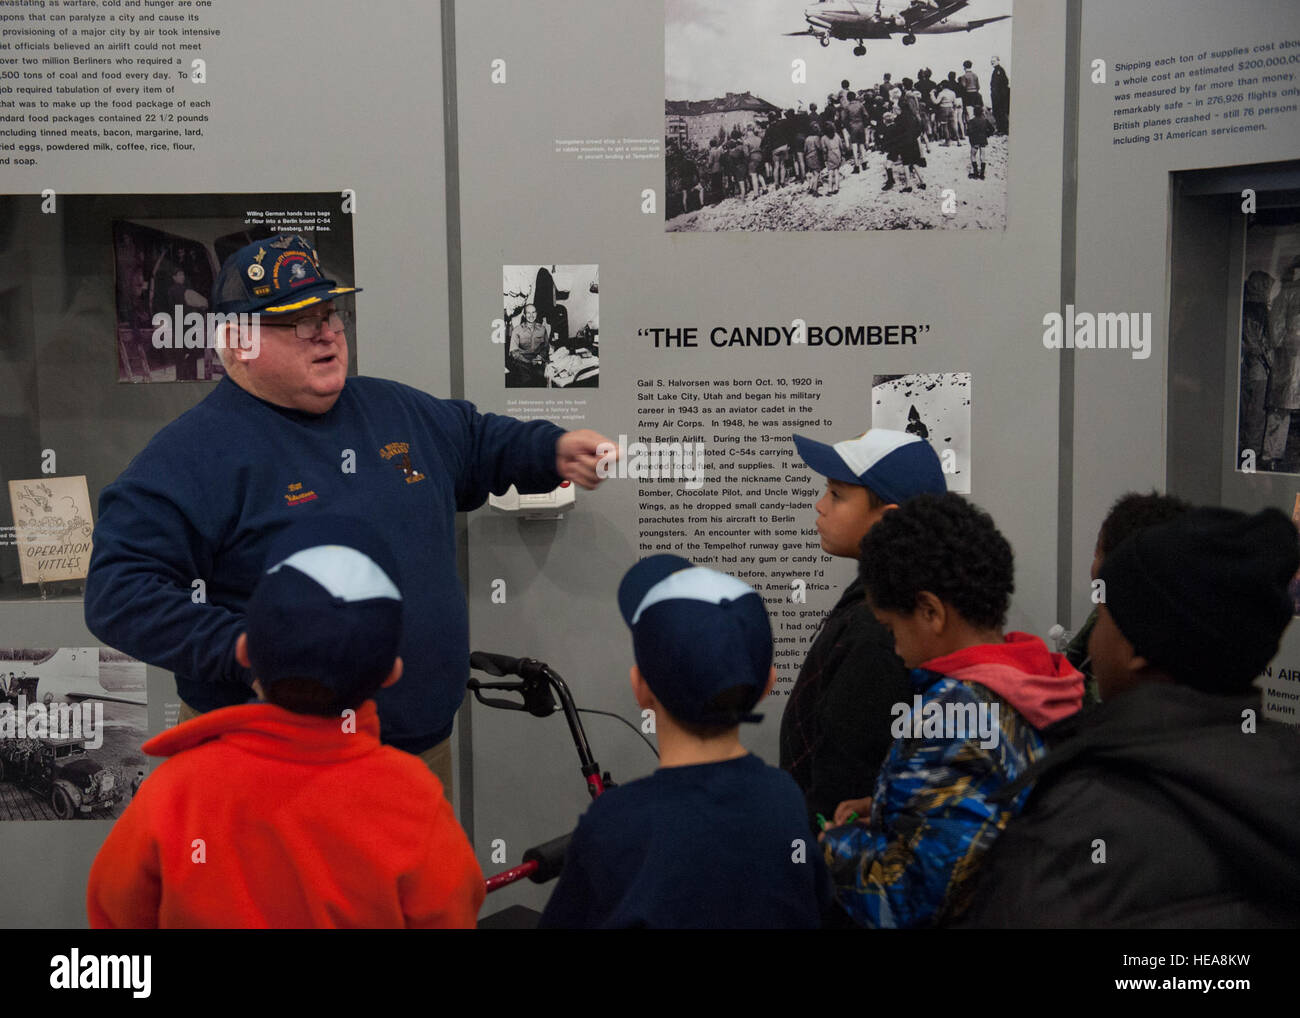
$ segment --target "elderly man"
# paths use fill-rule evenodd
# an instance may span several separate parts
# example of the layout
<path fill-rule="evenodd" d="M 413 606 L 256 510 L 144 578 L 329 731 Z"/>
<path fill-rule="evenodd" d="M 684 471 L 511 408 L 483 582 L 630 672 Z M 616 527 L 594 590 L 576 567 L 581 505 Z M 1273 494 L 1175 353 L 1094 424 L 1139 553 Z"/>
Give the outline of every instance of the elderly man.
<path fill-rule="evenodd" d="M 306 513 L 322 508 L 368 519 L 403 547 L 399 585 L 405 598 L 404 680 L 377 695 L 384 741 L 423 756 L 451 794 L 449 737 L 468 674 L 468 609 L 457 578 L 454 516 L 515 484 L 521 492 L 547 491 L 567 480 L 594 489 L 601 436 L 591 431 L 566 432 L 552 424 L 478 413 L 468 402 L 439 399 L 393 380 L 347 376 L 348 352 L 343 319 L 332 300 L 352 290 L 323 277 L 316 250 L 298 235 L 287 235 L 249 245 L 229 257 L 213 290 L 216 311 L 249 316 L 240 324 L 222 325 L 218 340 L 228 374 L 201 403 L 161 430 L 102 495 L 85 597 L 86 625 L 105 643 L 175 673 L 183 717 L 248 701 L 254 694 L 253 676 L 234 657 L 246 603 L 274 536 Z"/>

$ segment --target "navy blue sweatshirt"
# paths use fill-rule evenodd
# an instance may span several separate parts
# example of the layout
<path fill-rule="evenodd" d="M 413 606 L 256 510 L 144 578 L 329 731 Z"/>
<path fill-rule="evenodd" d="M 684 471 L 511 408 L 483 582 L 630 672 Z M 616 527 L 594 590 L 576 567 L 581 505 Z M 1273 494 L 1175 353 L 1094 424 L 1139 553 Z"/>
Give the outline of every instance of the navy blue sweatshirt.
<path fill-rule="evenodd" d="M 749 754 L 735 759 L 705 764 L 660 768 L 648 776 L 610 790 L 590 805 L 569 842 L 561 875 L 540 921 L 541 928 L 819 928 L 821 910 L 830 903 L 832 892 L 820 847 L 807 830 L 802 793 L 788 774 Z"/>
<path fill-rule="evenodd" d="M 246 602 L 266 562 L 266 550 L 278 532 L 306 513 L 323 510 L 367 518 L 390 543 L 400 566 L 396 581 L 405 598 L 402 680 L 377 694 L 383 741 L 419 753 L 448 737 L 468 678 L 468 614 L 456 567 L 454 512 L 472 510 L 514 483 L 522 493 L 555 488 L 555 442 L 564 431 L 552 424 L 479 413 L 468 402 L 443 400 L 390 380 L 353 376 L 330 411 L 318 416 L 266 403 L 225 378 L 201 403 L 161 430 L 101 496 L 85 597 L 86 626 L 104 643 L 174 673 L 180 698 L 201 712 L 250 700 L 252 676 L 233 657 Z"/>

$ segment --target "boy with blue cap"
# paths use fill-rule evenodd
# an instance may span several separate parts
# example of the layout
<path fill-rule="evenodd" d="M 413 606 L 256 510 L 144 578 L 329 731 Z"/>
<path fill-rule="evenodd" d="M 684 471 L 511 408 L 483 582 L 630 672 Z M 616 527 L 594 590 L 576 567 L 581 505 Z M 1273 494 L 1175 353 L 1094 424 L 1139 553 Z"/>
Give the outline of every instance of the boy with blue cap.
<path fill-rule="evenodd" d="M 400 679 L 403 597 L 391 578 L 397 574 L 388 550 L 357 520 L 314 512 L 283 532 L 272 545 L 267 564 L 248 602 L 246 631 L 237 639 L 236 656 L 255 676 L 254 688 L 267 701 L 217 709 L 161 733 L 142 747 L 151 755 L 169 757 L 144 783 L 114 827 L 92 866 L 88 890 L 89 921 L 94 928 L 315 928 L 472 927 L 486 892 L 482 873 L 437 779 L 417 757 L 381 744 L 374 693 Z"/>
<path fill-rule="evenodd" d="M 571 840 L 560 879 L 541 919 L 542 927 L 587 928 L 815 928 L 830 894 L 827 873 L 804 823 L 802 797 L 790 777 L 746 751 L 739 739 L 739 723 L 762 720 L 753 710 L 775 681 L 770 624 L 762 598 L 744 582 L 672 555 L 654 555 L 635 564 L 624 577 L 618 592 L 619 609 L 632 631 L 636 663 L 629 675 L 638 706 L 654 711 L 661 766 L 651 775 L 605 793 L 589 807 Z"/>
<path fill-rule="evenodd" d="M 819 814 L 829 821 L 839 805 L 873 787 L 877 771 L 894 740 L 890 730 L 893 704 L 910 701 L 912 690 L 907 669 L 894 651 L 893 639 L 868 610 L 862 579 L 855 577 L 820 626 L 786 704 L 780 731 L 780 764 L 804 791 L 810 825 L 817 830 Z M 831 445 L 794 435 L 795 448 L 808 466 L 826 478 L 826 491 L 816 505 L 818 531 L 823 552 L 857 561 L 862 540 L 885 513 L 919 494 L 942 494 L 947 490 L 939 458 L 929 444 L 913 434 L 874 428 L 856 438 Z"/>

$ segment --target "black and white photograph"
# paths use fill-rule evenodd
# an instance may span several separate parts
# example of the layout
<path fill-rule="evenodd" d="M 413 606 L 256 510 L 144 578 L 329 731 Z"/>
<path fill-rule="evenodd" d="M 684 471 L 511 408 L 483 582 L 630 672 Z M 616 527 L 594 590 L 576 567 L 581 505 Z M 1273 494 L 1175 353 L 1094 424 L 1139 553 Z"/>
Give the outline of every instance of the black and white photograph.
<path fill-rule="evenodd" d="M 597 388 L 599 383 L 599 269 L 598 265 L 510 265 L 503 267 L 503 299 L 505 330 L 505 388 Z"/>
<path fill-rule="evenodd" d="M 1293 616 L 1300 616 L 1300 571 L 1288 584 L 1288 593 L 1292 602 Z M 1296 493 L 1294 505 L 1291 516 L 1293 522 L 1300 529 L 1300 493 Z"/>
<path fill-rule="evenodd" d="M 823 0 L 801 3 L 790 0 L 667 0 L 665 23 L 665 219 L 668 232 L 933 229 L 1005 229 L 1012 65 L 1012 0 Z"/>
<path fill-rule="evenodd" d="M 114 650 L 96 647 L 0 648 L 0 821 L 41 820 L 116 819 L 125 808 L 149 771 L 149 762 L 140 749 L 148 735 L 145 663 Z"/>
<path fill-rule="evenodd" d="M 286 195 L 282 207 L 256 210 L 256 214 L 238 219 L 199 214 L 183 218 L 122 218 L 113 222 L 119 383 L 214 381 L 225 374 L 218 351 L 205 341 L 209 331 L 197 325 L 216 310 L 210 305 L 212 287 L 224 259 L 244 245 L 285 232 L 299 234 L 321 253 L 323 273 L 347 286 L 353 278 L 350 240 L 344 247 L 322 242 L 340 226 L 350 227 L 350 217 L 331 212 L 318 196 Z M 209 204 L 204 196 L 194 196 L 197 204 Z"/>
<path fill-rule="evenodd" d="M 204 242 L 152 227 L 143 222 L 119 221 L 114 223 L 114 247 L 117 272 L 117 328 L 119 348 L 119 381 L 137 382 L 209 380 L 225 374 L 215 351 L 201 347 L 190 349 L 153 346 L 155 314 L 173 315 L 180 307 L 182 320 L 193 311 L 205 316 L 210 310 L 209 297 L 218 267 Z"/>
<path fill-rule="evenodd" d="M 971 493 L 971 374 L 967 372 L 873 375 L 871 426 L 913 434 L 929 442 L 939 456 L 949 491 L 964 494 Z"/>
<path fill-rule="evenodd" d="M 1292 208 L 1261 209 L 1247 229 L 1241 312 L 1236 470 L 1249 472 L 1264 471 L 1300 475 L 1300 431 L 1295 414 L 1300 410 L 1300 212 Z"/>

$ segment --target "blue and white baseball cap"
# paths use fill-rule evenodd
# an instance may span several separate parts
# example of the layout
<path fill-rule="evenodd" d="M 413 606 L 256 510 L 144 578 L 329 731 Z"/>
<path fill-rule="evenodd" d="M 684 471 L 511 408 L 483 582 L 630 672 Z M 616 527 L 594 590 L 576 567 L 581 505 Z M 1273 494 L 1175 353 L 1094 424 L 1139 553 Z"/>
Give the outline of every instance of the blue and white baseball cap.
<path fill-rule="evenodd" d="M 945 494 L 947 488 L 939 458 L 928 442 L 916 435 L 884 429 L 870 429 L 859 437 L 829 445 L 798 435 L 792 436 L 797 452 L 807 465 L 823 476 L 846 483 L 864 486 L 889 503 L 899 504 L 919 494 Z"/>
<path fill-rule="evenodd" d="M 287 678 L 311 679 L 335 691 L 340 702 L 348 701 L 356 692 L 377 686 L 393 668 L 402 634 L 403 599 L 393 578 L 398 575 L 389 550 L 370 525 L 352 518 L 327 513 L 311 513 L 285 530 L 271 544 L 266 567 L 246 606 L 248 652 L 254 676 L 265 686 Z"/>
<path fill-rule="evenodd" d="M 760 721 L 762 716 L 749 712 L 766 690 L 773 657 L 771 628 L 763 599 L 752 587 L 738 579 L 673 555 L 661 554 L 642 559 L 625 574 L 618 591 L 619 610 L 632 631 L 636 664 L 657 699 L 675 719 L 702 724 L 734 724 Z M 743 686 L 742 706 L 719 707 L 715 702 L 719 694 Z"/>

